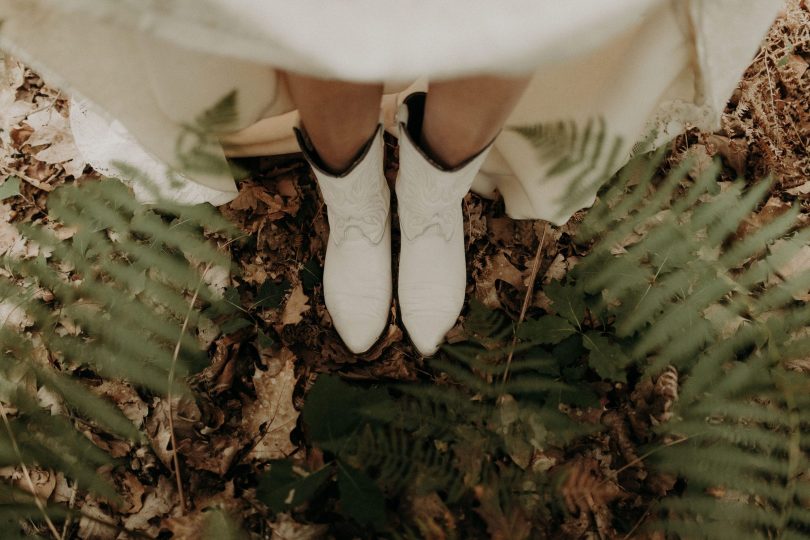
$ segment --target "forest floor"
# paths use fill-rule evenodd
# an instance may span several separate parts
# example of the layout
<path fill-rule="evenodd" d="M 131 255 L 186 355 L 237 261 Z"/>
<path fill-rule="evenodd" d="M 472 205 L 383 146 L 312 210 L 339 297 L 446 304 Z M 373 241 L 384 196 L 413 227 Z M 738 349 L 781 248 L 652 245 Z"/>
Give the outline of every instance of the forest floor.
<path fill-rule="evenodd" d="M 115 508 L 74 487 L 60 472 L 33 470 L 38 493 L 46 501 L 71 504 L 113 526 L 82 518 L 70 528 L 68 538 L 124 538 L 122 530 L 139 532 L 151 538 L 198 538 L 203 508 L 215 504 L 224 507 L 258 538 L 300 539 L 341 536 L 311 513 L 271 515 L 255 496 L 256 477 L 266 460 L 289 456 L 313 468 L 324 458 L 304 445 L 299 414 L 313 381 L 321 373 L 337 373 L 349 380 L 429 380 L 434 376 L 407 340 L 395 310 L 385 336 L 367 355 L 349 354 L 334 331 L 324 304 L 320 276 L 328 231 L 325 213 L 306 163 L 298 156 L 238 160 L 252 175 L 240 183 L 240 195 L 220 212 L 256 241 L 233 246 L 231 256 L 241 265 L 242 276 L 232 281 L 253 324 L 227 333 L 212 327 L 198 339 L 210 352 L 212 364 L 195 380 L 198 402 L 181 402 L 173 408 L 189 508 L 180 508 L 168 443 L 167 402 L 118 380 L 87 379 L 88 387 L 115 402 L 149 438 L 149 446 L 102 437 L 88 428 L 84 435 L 129 466 L 108 471 L 125 501 Z M 810 218 L 810 15 L 807 2 L 790 1 L 788 10 L 777 20 L 732 97 L 718 133 L 705 133 L 692 129 L 672 141 L 664 170 L 690 155 L 705 163 L 718 154 L 723 160 L 722 182 L 742 176 L 752 182 L 772 172 L 779 181 L 742 228 L 759 228 L 798 200 L 805 225 Z M 65 96 L 13 59 L 6 59 L 5 77 L 0 88 L 0 174 L 7 179 L 0 186 L 0 253 L 33 258 L 39 248 L 26 242 L 11 224 L 22 222 L 47 222 L 47 194 L 61 184 L 96 175 L 82 160 L 70 137 Z M 469 193 L 464 202 L 468 265 L 467 295 L 518 320 L 527 295 L 530 314 L 549 309 L 543 286 L 564 276 L 585 253 L 571 241 L 586 210 L 579 211 L 564 226 L 506 217 L 502 200 L 488 200 Z M 587 421 L 604 423 L 608 429 L 563 452 L 546 454 L 550 467 L 582 471 L 571 478 L 600 478 L 618 488 L 548 527 L 555 538 L 633 538 L 652 499 L 673 488 L 658 476 L 646 474 L 642 466 L 626 474 L 622 466 L 636 455 L 638 419 L 649 415 L 657 396 L 652 381 L 642 381 L 630 388 L 593 385 L 602 398 L 602 409 L 586 411 Z M 388 178 L 392 184 L 396 173 L 395 141 L 387 136 Z M 19 470 L 13 467 L 0 470 L 0 476 L 19 483 Z M 269 297 L 278 297 L 276 307 L 256 308 Z M 448 337 L 451 341 L 464 323 L 464 313 Z M 497 525 L 488 522 L 480 537 L 487 537 Z M 445 527 L 461 517 L 443 514 Z M 539 252 L 539 269 L 533 282 L 534 261 Z M 21 181 L 16 191 L 10 183 L 12 174 Z"/>

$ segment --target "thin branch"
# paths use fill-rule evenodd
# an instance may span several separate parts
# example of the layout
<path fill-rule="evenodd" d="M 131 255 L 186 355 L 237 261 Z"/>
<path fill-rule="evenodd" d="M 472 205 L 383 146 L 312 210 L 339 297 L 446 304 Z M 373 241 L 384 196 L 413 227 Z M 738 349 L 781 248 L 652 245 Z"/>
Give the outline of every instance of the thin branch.
<path fill-rule="evenodd" d="M 71 494 L 68 505 L 68 509 L 71 511 L 74 505 L 77 492 L 78 485 L 78 481 L 74 480 L 72 488 Z M 69 512 L 65 520 L 64 526 L 62 531 L 61 540 L 66 540 L 67 536 L 67 533 L 72 522 L 72 513 Z"/>
<path fill-rule="evenodd" d="M 548 222 L 545 221 L 542 236 L 539 241 L 536 253 L 533 262 L 532 273 L 531 271 L 528 287 L 523 302 L 520 314 L 515 328 L 519 327 L 525 318 L 531 300 L 534 287 L 539 270 L 544 241 L 549 226 Z M 508 380 L 509 372 L 513 357 L 517 341 L 517 333 L 515 330 L 507 359 L 506 366 L 502 379 L 502 386 Z"/>
<path fill-rule="evenodd" d="M 616 476 L 625 470 L 641 462 L 648 457 L 653 454 L 662 449 L 679 444 L 685 442 L 691 438 L 690 436 L 684 436 L 680 438 L 673 441 L 671 441 L 653 449 L 638 457 L 632 460 L 626 464 L 615 471 Z"/>
<path fill-rule="evenodd" d="M 175 478 L 182 511 L 185 512 L 187 508 L 180 470 L 175 431 L 173 422 L 172 389 L 174 382 L 177 361 L 179 356 L 182 338 L 186 331 L 193 308 L 206 275 L 213 263 L 209 262 L 204 269 L 189 304 L 189 308 L 183 322 L 178 340 L 175 345 L 170 369 L 168 377 L 167 399 L 168 407 L 168 420 L 170 432 L 170 439 L 172 447 L 172 459 L 174 467 Z M 226 247 L 239 238 L 235 238 L 226 242 L 222 247 Z"/>
<path fill-rule="evenodd" d="M 199 281 L 192 297 L 189 303 L 189 308 L 183 322 L 178 340 L 175 346 L 168 378 L 167 396 L 168 410 L 168 420 L 170 432 L 170 438 L 172 446 L 172 457 L 174 468 L 176 483 L 182 511 L 185 512 L 187 509 L 180 470 L 175 431 L 173 422 L 172 389 L 174 382 L 177 361 L 179 354 L 183 335 L 185 334 L 188 323 L 201 286 L 204 281 L 205 275 L 211 267 L 211 263 L 208 263 Z"/>
<path fill-rule="evenodd" d="M 26 465 L 25 464 L 15 436 L 10 424 L 5 406 L 0 401 L 0 412 L 14 452 L 19 462 L 23 472 L 23 475 L 34 499 L 35 504 L 42 515 L 49 529 L 55 540 L 61 540 L 61 536 L 54 524 L 48 515 L 45 506 L 39 497 Z"/>

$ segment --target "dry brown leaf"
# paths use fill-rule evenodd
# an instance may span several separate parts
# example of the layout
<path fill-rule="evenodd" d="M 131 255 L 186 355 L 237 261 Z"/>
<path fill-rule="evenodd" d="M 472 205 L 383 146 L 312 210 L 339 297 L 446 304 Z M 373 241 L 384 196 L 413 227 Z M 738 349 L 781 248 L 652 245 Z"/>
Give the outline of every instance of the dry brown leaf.
<path fill-rule="evenodd" d="M 519 290 L 524 289 L 524 278 L 523 273 L 519 270 L 508 260 L 503 252 L 499 252 L 492 260 L 492 278 L 504 281 Z"/>
<path fill-rule="evenodd" d="M 119 493 L 122 497 L 122 503 L 119 509 L 122 513 L 129 514 L 133 514 L 139 512 L 143 507 L 143 499 L 146 489 L 136 476 L 129 471 L 125 471 L 121 483 L 121 489 Z"/>
<path fill-rule="evenodd" d="M 658 377 L 655 383 L 654 392 L 657 397 L 656 402 L 657 409 L 655 418 L 656 422 L 664 422 L 669 420 L 672 416 L 671 409 L 679 394 L 679 375 L 677 370 L 674 366 L 668 365 Z"/>
<path fill-rule="evenodd" d="M 445 540 L 448 536 L 448 532 L 453 533 L 456 529 L 456 519 L 436 492 L 429 492 L 431 493 L 415 495 L 410 504 L 413 519 L 420 529 L 421 537 L 427 540 Z"/>
<path fill-rule="evenodd" d="M 787 57 L 787 61 L 785 65 L 786 68 L 792 70 L 794 75 L 797 79 L 801 79 L 805 73 L 808 69 L 808 61 L 800 55 L 796 54 L 791 54 Z"/>
<path fill-rule="evenodd" d="M 14 225 L 6 222 L 0 221 L 0 255 L 7 254 L 14 258 L 20 258 L 26 254 L 26 244 L 25 240 Z"/>
<path fill-rule="evenodd" d="M 497 218 L 488 218 L 487 223 L 488 229 L 492 240 L 501 244 L 510 244 L 514 241 L 515 229 L 514 219 L 506 217 L 499 217 Z"/>
<path fill-rule="evenodd" d="M 6 326 L 21 332 L 26 328 L 34 324 L 33 320 L 22 308 L 19 303 L 9 300 L 2 300 L 0 303 L 0 325 Z"/>
<path fill-rule="evenodd" d="M 771 276 L 767 282 L 772 285 L 778 285 L 782 283 L 782 279 L 786 280 L 790 280 L 810 271 L 810 246 L 804 245 L 798 249 L 788 262 L 781 267 L 775 269 L 781 277 Z M 806 290 L 798 290 L 793 296 L 794 299 L 801 302 L 810 302 L 810 291 Z M 772 250 L 777 250 L 786 240 L 781 239 L 774 242 L 772 246 Z"/>
<path fill-rule="evenodd" d="M 241 502 L 241 497 L 236 499 L 235 494 L 234 480 L 229 480 L 225 484 L 223 489 L 211 495 L 194 496 L 194 510 L 178 516 L 173 516 L 163 520 L 162 524 L 163 528 L 173 533 L 172 538 L 179 540 L 197 540 L 201 538 L 211 538 L 211 531 L 206 529 L 208 525 L 208 517 L 210 509 L 217 509 L 234 517 L 246 517 Z"/>
<path fill-rule="evenodd" d="M 284 200 L 278 195 L 273 195 L 267 192 L 266 188 L 262 185 L 250 184 L 246 182 L 240 189 L 239 195 L 232 201 L 229 204 L 232 209 L 239 210 L 246 210 L 257 211 L 260 202 L 264 203 L 267 207 L 266 211 L 267 217 L 279 213 L 284 207 Z"/>
<path fill-rule="evenodd" d="M 785 362 L 785 367 L 791 370 L 806 373 L 810 373 L 810 356 L 807 357 L 789 360 Z"/>
<path fill-rule="evenodd" d="M 203 380 L 206 386 L 212 394 L 219 394 L 231 388 L 234 378 L 236 362 L 239 352 L 241 346 L 241 342 L 235 342 L 234 336 L 224 336 L 216 341 L 216 346 L 211 363 L 198 374 L 193 376 L 192 380 Z"/>
<path fill-rule="evenodd" d="M 369 361 L 376 360 L 381 357 L 383 353 L 393 344 L 402 341 L 403 337 L 403 333 L 397 324 L 389 324 L 384 336 L 376 342 L 372 348 L 366 353 L 362 355 L 364 359 Z"/>
<path fill-rule="evenodd" d="M 710 155 L 718 154 L 724 158 L 734 170 L 738 176 L 744 177 L 749 153 L 749 148 L 744 139 L 738 138 L 733 139 L 717 134 L 709 134 L 705 138 Z"/>
<path fill-rule="evenodd" d="M 102 381 L 99 385 L 90 387 L 91 391 L 98 396 L 109 398 L 136 427 L 141 427 L 145 418 L 148 413 L 148 406 L 141 398 L 137 392 L 130 384 L 119 380 L 111 379 Z"/>
<path fill-rule="evenodd" d="M 810 271 L 810 245 L 803 245 L 795 254 L 785 265 L 778 269 L 780 274 L 787 279 L 791 279 L 809 271 Z"/>
<path fill-rule="evenodd" d="M 164 476 L 159 476 L 157 487 L 146 487 L 147 494 L 142 506 L 138 511 L 123 519 L 124 526 L 128 529 L 143 532 L 155 538 L 160 533 L 160 527 L 149 522 L 155 518 L 166 516 L 178 505 L 175 488 L 172 480 Z"/>
<path fill-rule="evenodd" d="M 552 302 L 550 298 L 541 290 L 536 290 L 532 298 L 532 306 L 542 309 L 547 313 L 554 313 L 555 311 L 552 306 Z"/>
<path fill-rule="evenodd" d="M 271 540 L 319 540 L 325 538 L 330 526 L 323 524 L 306 524 L 297 522 L 287 513 L 280 513 L 275 516 L 276 521 L 270 522 L 269 526 L 272 532 Z"/>
<path fill-rule="evenodd" d="M 107 512 L 101 508 L 95 499 L 88 495 L 84 503 L 81 508 L 83 515 L 79 522 L 79 527 L 78 536 L 84 540 L 114 540 L 118 533 L 115 526 L 116 520 Z M 85 516 L 89 516 L 93 518 L 92 520 Z"/>
<path fill-rule="evenodd" d="M 299 413 L 294 407 L 292 398 L 296 383 L 294 364 L 292 355 L 287 355 L 286 362 L 278 373 L 256 369 L 252 379 L 257 398 L 242 408 L 242 430 L 250 437 L 262 436 L 249 454 L 250 458 L 258 460 L 280 459 L 290 454 L 295 448 L 290 439 L 290 433 L 295 428 Z"/>
<path fill-rule="evenodd" d="M 743 323 L 745 323 L 745 319 L 723 305 L 719 304 L 712 304 L 704 309 L 702 313 L 704 318 L 712 323 L 713 327 L 723 339 L 727 339 L 735 334 Z"/>
<path fill-rule="evenodd" d="M 299 197 L 299 195 L 296 186 L 296 182 L 290 177 L 284 177 L 279 180 L 275 183 L 275 187 L 279 194 L 285 197 L 295 198 Z"/>
<path fill-rule="evenodd" d="M 169 470 L 173 470 L 173 454 L 171 448 L 171 431 L 169 425 L 169 407 L 167 399 L 155 397 L 153 401 L 154 409 L 146 421 L 145 426 L 152 448 L 157 456 Z M 178 449 L 181 453 L 190 446 L 192 440 L 197 439 L 197 434 L 194 428 L 195 424 L 201 419 L 201 412 L 194 401 L 184 397 L 173 397 L 172 417 Z"/>
<path fill-rule="evenodd" d="M 566 274 L 568 270 L 568 266 L 565 258 L 562 253 L 558 253 L 550 265 L 544 276 L 543 275 L 542 283 L 547 284 L 553 280 L 560 281 Z"/>
<path fill-rule="evenodd" d="M 57 483 L 57 474 L 52 471 L 33 467 L 28 467 L 28 474 L 34 487 L 34 494 L 41 500 L 46 501 L 50 498 L 54 491 Z M 15 486 L 19 489 L 28 493 L 32 493 L 31 487 L 22 471 L 15 468 L 11 474 L 11 478 Z"/>
<path fill-rule="evenodd" d="M 224 475 L 230 469 L 234 459 L 243 444 L 239 439 L 231 434 L 213 436 L 208 438 L 185 441 L 181 449 L 188 466 L 194 469 L 209 471 L 220 476 Z"/>
<path fill-rule="evenodd" d="M 282 316 L 282 325 L 284 326 L 297 324 L 303 320 L 303 314 L 310 309 L 308 302 L 308 297 L 304 294 L 302 284 L 298 283 L 292 291 L 285 304 Z"/>
<path fill-rule="evenodd" d="M 791 204 L 784 201 L 777 195 L 773 195 L 767 201 L 760 211 L 745 219 L 739 225 L 735 234 L 735 238 L 739 240 L 760 229 L 791 208 Z"/>

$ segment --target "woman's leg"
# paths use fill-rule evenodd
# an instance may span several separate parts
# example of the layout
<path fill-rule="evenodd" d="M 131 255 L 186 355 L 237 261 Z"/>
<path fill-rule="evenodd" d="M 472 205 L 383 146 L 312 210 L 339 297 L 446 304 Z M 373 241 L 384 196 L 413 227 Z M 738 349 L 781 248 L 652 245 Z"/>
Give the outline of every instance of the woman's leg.
<path fill-rule="evenodd" d="M 425 104 L 425 109 L 420 144 L 433 158 L 446 167 L 454 167 L 483 149 L 499 132 L 528 85 L 531 76 L 515 77 L 478 76 L 444 81 L 430 82 Z"/>
<path fill-rule="evenodd" d="M 362 146 L 369 140 L 379 121 L 380 102 L 383 88 L 383 84 L 364 84 L 322 79 L 286 72 L 287 84 L 293 100 L 299 111 L 301 122 L 324 164 L 335 172 L 340 172 L 348 168 Z"/>

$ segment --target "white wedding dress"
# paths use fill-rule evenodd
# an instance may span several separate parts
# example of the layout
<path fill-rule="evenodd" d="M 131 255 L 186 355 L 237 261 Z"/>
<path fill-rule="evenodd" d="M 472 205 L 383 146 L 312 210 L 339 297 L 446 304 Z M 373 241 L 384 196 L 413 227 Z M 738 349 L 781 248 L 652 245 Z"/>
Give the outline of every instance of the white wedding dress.
<path fill-rule="evenodd" d="M 691 125 L 710 131 L 719 128 L 720 113 L 784 0 L 344 0 L 0 0 L 0 47 L 37 70 L 49 83 L 61 87 L 74 98 L 72 120 L 78 143 L 88 161 L 101 170 L 117 159 L 129 160 L 165 184 L 165 192 L 185 201 L 221 204 L 236 196 L 236 184 L 228 172 L 187 172 L 184 188 L 168 188 L 163 169 L 179 169 L 176 140 L 199 115 L 235 89 L 238 115 L 218 136 L 217 157 L 271 155 L 298 151 L 292 128 L 299 119 L 278 68 L 326 78 L 386 83 L 381 117 L 388 131 L 396 135 L 394 113 L 407 94 L 428 88 L 429 81 L 475 74 L 534 74 L 531 83 L 507 122 L 507 127 L 574 121 L 583 128 L 589 120 L 603 119 L 610 138 L 620 137 L 615 160 L 608 162 L 607 150 L 594 158 L 594 168 L 619 169 L 642 139 L 659 146 Z M 515 218 L 541 218 L 562 225 L 574 211 L 594 204 L 597 183 L 569 193 L 579 171 L 549 174 L 553 159 L 539 155 L 526 138 L 511 129 L 502 130 L 471 188 L 484 196 L 500 191 L 509 215 Z"/>

